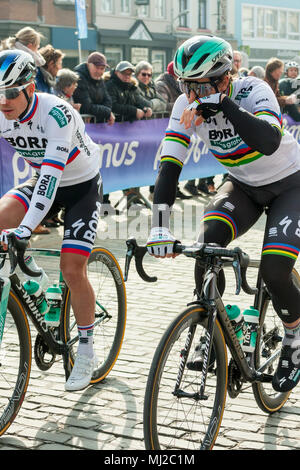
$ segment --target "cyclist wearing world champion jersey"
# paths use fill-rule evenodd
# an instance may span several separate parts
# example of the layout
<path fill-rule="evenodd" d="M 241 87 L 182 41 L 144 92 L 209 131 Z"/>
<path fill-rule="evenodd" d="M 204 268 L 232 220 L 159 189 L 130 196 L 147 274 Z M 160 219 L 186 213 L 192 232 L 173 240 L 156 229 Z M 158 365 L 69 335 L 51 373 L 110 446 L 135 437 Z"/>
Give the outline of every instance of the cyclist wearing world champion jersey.
<path fill-rule="evenodd" d="M 147 243 L 149 253 L 157 257 L 175 257 L 173 250 L 175 240 L 169 229 L 170 209 L 175 200 L 177 182 L 186 157 L 191 136 L 194 132 L 202 139 L 219 162 L 225 166 L 229 176 L 205 210 L 198 241 L 216 243 L 225 247 L 233 240 L 249 230 L 266 208 L 267 218 L 262 251 L 261 268 L 263 278 L 272 297 L 273 305 L 285 328 L 280 359 L 273 381 L 273 388 L 280 392 L 291 390 L 300 381 L 300 291 L 293 283 L 291 274 L 300 249 L 300 145 L 282 126 L 282 119 L 276 98 L 271 89 L 264 81 L 251 77 L 232 80 L 230 73 L 232 66 L 232 47 L 221 38 L 210 36 L 196 36 L 184 42 L 177 51 L 174 60 L 174 69 L 183 92 L 174 105 L 162 148 L 160 170 L 155 186 L 152 228 Z M 195 264 L 196 289 L 201 289 L 203 273 L 200 263 Z M 224 291 L 224 274 L 219 280 L 221 293 Z"/>
<path fill-rule="evenodd" d="M 0 52 L 0 135 L 10 143 L 36 171 L 36 176 L 5 194 L 0 200 L 0 220 L 1 242 L 5 249 L 13 231 L 19 239 L 30 239 L 33 230 L 51 211 L 55 212 L 60 208 L 65 207 L 64 230 L 60 261 L 62 273 L 71 292 L 72 305 L 78 327 L 80 339 L 75 363 L 71 374 L 66 384 L 66 390 L 80 390 L 89 384 L 96 360 L 93 348 L 92 334 L 94 325 L 95 297 L 87 276 L 87 262 L 94 243 L 101 202 L 101 190 L 102 184 L 99 168 L 100 163 L 98 147 L 86 134 L 84 124 L 80 116 L 68 103 L 53 95 L 35 93 L 35 66 L 31 56 L 25 52 L 17 50 Z"/>

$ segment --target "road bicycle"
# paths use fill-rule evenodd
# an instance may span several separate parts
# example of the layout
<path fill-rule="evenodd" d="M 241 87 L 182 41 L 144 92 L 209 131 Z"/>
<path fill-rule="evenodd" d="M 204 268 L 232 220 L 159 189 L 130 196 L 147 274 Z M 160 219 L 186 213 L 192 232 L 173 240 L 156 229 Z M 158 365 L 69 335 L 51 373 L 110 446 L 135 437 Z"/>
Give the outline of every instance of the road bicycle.
<path fill-rule="evenodd" d="M 227 393 L 231 398 L 235 398 L 247 387 L 252 386 L 254 397 L 259 407 L 265 412 L 270 414 L 279 410 L 286 402 L 290 393 L 278 393 L 273 390 L 271 382 L 279 359 L 283 334 L 282 323 L 272 308 L 270 295 L 261 277 L 259 260 L 251 260 L 240 248 L 228 249 L 210 244 L 199 244 L 195 246 L 185 246 L 176 243 L 175 252 L 200 261 L 205 269 L 202 289 L 195 301 L 188 304 L 186 309 L 171 322 L 162 337 L 155 351 L 147 382 L 144 403 L 144 437 L 146 450 L 168 450 L 172 449 L 209 450 L 213 448 L 221 425 Z M 259 312 L 259 323 L 255 351 L 250 357 L 243 350 L 228 316 L 217 286 L 218 275 L 225 267 L 232 267 L 235 274 L 237 295 L 242 289 L 246 293 L 255 297 L 252 304 Z M 129 239 L 127 243 L 127 250 L 124 279 L 128 279 L 130 260 L 135 258 L 137 272 L 144 281 L 155 282 L 157 278 L 146 273 L 143 266 L 143 258 L 148 248 L 138 246 L 135 239 Z M 257 273 L 255 289 L 250 287 L 247 280 L 247 267 L 255 268 Z M 199 348 L 201 360 L 198 364 L 198 370 L 192 370 L 189 366 Z M 296 270 L 292 270 L 295 284 L 300 287 L 300 278 Z"/>
<path fill-rule="evenodd" d="M 23 402 L 29 381 L 32 361 L 32 349 L 34 350 L 34 359 L 40 370 L 47 371 L 57 360 L 62 358 L 67 381 L 74 363 L 74 346 L 79 340 L 76 323 L 71 304 L 71 294 L 59 270 L 57 261 L 61 251 L 53 249 L 26 249 L 26 244 L 15 239 L 10 241 L 7 252 L 0 252 L 0 436 L 4 433 L 13 422 Z M 94 338 L 94 347 L 98 361 L 91 380 L 91 385 L 100 382 L 109 374 L 117 359 L 123 340 L 126 321 L 126 291 L 122 272 L 117 261 L 109 250 L 96 246 L 92 251 L 88 261 L 88 276 L 94 290 L 96 298 Z M 31 271 L 24 263 L 25 251 L 35 258 L 47 260 L 46 274 L 55 279 L 59 277 L 59 282 L 62 292 L 60 322 L 58 327 L 48 326 L 33 299 L 23 288 L 22 273 L 33 278 L 40 275 L 42 271 Z M 29 317 L 37 332 L 33 349 L 32 338 L 28 319 Z M 3 275 L 4 266 L 8 266 L 8 276 Z M 50 275 L 48 268 L 55 264 Z"/>

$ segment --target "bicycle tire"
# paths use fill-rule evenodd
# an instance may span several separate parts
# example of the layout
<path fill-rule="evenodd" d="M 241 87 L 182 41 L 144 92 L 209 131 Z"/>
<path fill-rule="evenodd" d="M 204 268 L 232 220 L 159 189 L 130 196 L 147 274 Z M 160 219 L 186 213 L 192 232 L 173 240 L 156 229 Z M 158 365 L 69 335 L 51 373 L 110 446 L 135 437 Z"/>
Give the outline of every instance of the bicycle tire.
<path fill-rule="evenodd" d="M 26 393 L 29 381 L 32 359 L 31 337 L 28 320 L 24 308 L 14 293 L 10 290 L 4 330 L 0 351 L 0 377 L 4 380 L 0 380 L 0 436 L 5 433 L 16 417 L 20 409 Z M 13 371 L 16 366 L 17 372 Z"/>
<path fill-rule="evenodd" d="M 281 340 L 283 333 L 283 328 L 282 323 L 272 306 L 272 302 L 269 296 L 266 296 L 260 314 L 260 327 L 258 333 L 254 360 L 255 368 L 258 369 L 263 361 L 269 356 L 274 354 L 281 349 Z M 271 414 L 281 409 L 289 398 L 291 391 L 281 393 L 274 390 L 271 383 L 261 383 L 257 382 L 252 384 L 253 391 L 256 402 L 262 411 Z M 300 277 L 296 269 L 293 269 L 292 275 L 295 283 L 300 290 Z M 274 365 L 273 361 L 265 372 L 272 374 L 276 371 L 277 361 Z"/>
<path fill-rule="evenodd" d="M 146 388 L 144 406 L 144 432 L 145 446 L 147 450 L 168 450 L 172 449 L 205 450 L 212 449 L 218 434 L 222 419 L 226 400 L 228 372 L 227 353 L 225 340 L 218 320 L 216 320 L 213 338 L 213 346 L 215 354 L 215 369 L 208 374 L 205 390 L 205 395 L 209 395 L 207 400 L 195 400 L 191 398 L 176 398 L 173 394 L 179 368 L 180 354 L 186 345 L 187 335 L 192 333 L 186 329 L 196 328 L 188 355 L 194 354 L 195 345 L 206 331 L 207 318 L 204 308 L 192 306 L 186 309 L 168 326 L 155 352 L 151 366 Z M 194 392 L 199 389 L 201 372 L 190 370 L 185 366 L 180 387 L 186 392 Z M 194 422 L 190 421 L 194 415 Z M 205 420 L 204 424 L 200 420 Z"/>
<path fill-rule="evenodd" d="M 95 247 L 92 251 L 88 263 L 88 275 L 95 292 L 96 300 L 96 313 L 94 333 L 94 348 L 98 360 L 98 364 L 92 376 L 91 384 L 97 383 L 101 381 L 106 377 L 113 367 L 119 355 L 125 333 L 126 319 L 126 290 L 122 272 L 117 260 L 109 250 L 99 247 Z M 72 341 L 72 337 L 77 336 L 77 329 L 76 322 L 71 307 L 71 296 L 70 291 L 67 287 L 61 325 L 61 335 L 65 342 Z M 70 350 L 70 357 L 71 367 L 73 367 L 75 356 L 73 346 Z"/>

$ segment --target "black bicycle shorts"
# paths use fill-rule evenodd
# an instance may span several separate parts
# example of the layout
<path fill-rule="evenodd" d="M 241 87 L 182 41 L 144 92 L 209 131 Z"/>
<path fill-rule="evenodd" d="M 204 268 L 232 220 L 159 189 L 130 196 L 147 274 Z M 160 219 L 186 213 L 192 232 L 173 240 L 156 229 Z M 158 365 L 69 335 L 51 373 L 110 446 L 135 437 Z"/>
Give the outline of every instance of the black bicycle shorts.
<path fill-rule="evenodd" d="M 293 281 L 292 271 L 300 250 L 300 171 L 291 175 L 274 183 L 259 187 L 252 187 L 242 183 L 229 176 L 216 195 L 211 201 L 205 210 L 198 240 L 202 242 L 217 243 L 222 246 L 227 246 L 231 241 L 244 234 L 254 225 L 265 210 L 267 216 L 261 255 L 261 273 L 271 295 L 274 307 L 281 319 L 287 323 L 292 323 L 300 317 L 300 291 Z M 195 273 L 197 286 L 201 277 L 200 267 L 197 267 Z"/>
<path fill-rule="evenodd" d="M 63 253 L 70 253 L 79 254 L 88 257 L 94 245 L 101 205 L 103 197 L 101 179 L 100 175 L 96 175 L 94 178 L 88 181 L 71 186 L 61 187 L 58 188 L 54 202 L 46 218 L 50 218 L 57 214 L 60 210 L 64 209 L 64 234 L 61 251 Z M 38 179 L 38 174 L 34 176 L 22 184 L 7 193 L 7 195 L 17 198 L 23 205 L 26 211 L 28 210 L 33 192 Z"/>
<path fill-rule="evenodd" d="M 203 218 L 203 228 L 199 236 L 199 241 L 212 242 L 218 243 L 223 246 L 227 246 L 229 242 L 244 234 L 254 225 L 265 210 L 267 216 L 262 253 L 264 255 L 272 252 L 279 255 L 288 256 L 296 260 L 300 250 L 300 171 L 287 177 L 274 183 L 259 187 L 255 187 L 244 184 L 229 176 L 206 208 Z"/>

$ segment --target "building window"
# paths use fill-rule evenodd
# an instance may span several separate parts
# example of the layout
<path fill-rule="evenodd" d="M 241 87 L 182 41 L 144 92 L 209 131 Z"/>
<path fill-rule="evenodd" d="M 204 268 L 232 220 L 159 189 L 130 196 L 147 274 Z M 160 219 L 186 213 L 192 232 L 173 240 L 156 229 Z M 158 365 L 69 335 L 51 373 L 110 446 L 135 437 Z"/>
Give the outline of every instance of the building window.
<path fill-rule="evenodd" d="M 288 15 L 288 24 L 287 22 L 288 30 L 288 39 L 297 40 L 299 40 L 300 37 L 299 32 L 299 13 L 293 12 L 289 12 Z"/>
<path fill-rule="evenodd" d="M 141 6 L 138 6 L 137 9 L 137 16 L 140 17 L 144 18 L 149 16 L 149 5 L 145 5 Z"/>
<path fill-rule="evenodd" d="M 106 57 L 107 61 L 107 62 L 111 68 L 115 68 L 115 67 L 122 59 L 123 58 L 122 49 L 118 47 L 105 46 L 104 53 Z"/>
<path fill-rule="evenodd" d="M 199 15 L 198 28 L 201 29 L 205 29 L 207 28 L 206 15 L 206 0 L 199 0 Z"/>
<path fill-rule="evenodd" d="M 265 37 L 270 38 L 277 38 L 278 36 L 278 10 L 272 9 L 265 9 Z"/>
<path fill-rule="evenodd" d="M 166 70 L 166 52 L 162 50 L 154 50 L 153 49 L 151 58 L 151 62 L 153 69 L 153 77 L 154 79 Z"/>
<path fill-rule="evenodd" d="M 246 38 L 258 38 L 277 39 L 300 40 L 300 10 L 287 10 L 276 8 L 249 6 L 243 6 L 242 15 L 242 23 L 243 27 L 242 32 L 242 36 Z"/>
<path fill-rule="evenodd" d="M 189 28 L 190 27 L 189 20 L 189 0 L 179 0 L 179 27 Z"/>
<path fill-rule="evenodd" d="M 104 13 L 112 13 L 113 11 L 113 0 L 101 0 L 101 11 Z"/>
<path fill-rule="evenodd" d="M 287 36 L 287 15 L 286 11 L 279 11 L 279 38 L 286 38 Z"/>
<path fill-rule="evenodd" d="M 243 10 L 242 20 L 243 28 L 243 35 L 246 37 L 254 37 L 254 8 L 252 7 L 244 7 Z"/>
<path fill-rule="evenodd" d="M 162 19 L 166 17 L 166 0 L 155 0 L 155 17 L 158 18 Z"/>
<path fill-rule="evenodd" d="M 54 4 L 61 5 L 73 5 L 75 4 L 75 0 L 55 0 L 54 3 Z"/>
<path fill-rule="evenodd" d="M 131 0 L 121 0 L 121 13 L 124 14 L 128 14 L 126 15 L 130 14 Z"/>

